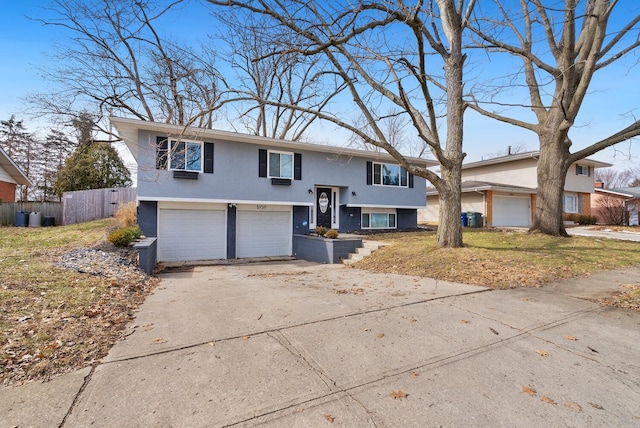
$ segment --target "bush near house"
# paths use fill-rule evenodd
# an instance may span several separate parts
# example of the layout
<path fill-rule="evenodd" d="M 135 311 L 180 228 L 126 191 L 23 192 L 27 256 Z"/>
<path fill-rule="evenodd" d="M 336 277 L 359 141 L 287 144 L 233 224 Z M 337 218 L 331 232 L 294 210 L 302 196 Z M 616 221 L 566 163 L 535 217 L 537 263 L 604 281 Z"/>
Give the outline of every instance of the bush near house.
<path fill-rule="evenodd" d="M 126 227 L 118 229 L 110 234 L 107 238 L 109 242 L 113 244 L 118 247 L 126 247 L 128 246 L 137 239 L 141 237 L 142 233 L 138 226 L 134 226 L 130 227 Z"/>

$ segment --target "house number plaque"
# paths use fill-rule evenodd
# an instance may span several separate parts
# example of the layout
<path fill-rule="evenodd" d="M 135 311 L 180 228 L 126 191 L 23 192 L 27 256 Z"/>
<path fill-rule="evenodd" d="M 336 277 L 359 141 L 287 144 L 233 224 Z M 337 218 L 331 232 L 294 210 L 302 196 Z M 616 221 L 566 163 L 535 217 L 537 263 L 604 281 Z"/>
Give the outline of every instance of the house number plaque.
<path fill-rule="evenodd" d="M 326 213 L 329 204 L 329 200 L 327 194 L 323 191 L 320 196 L 318 201 L 321 213 Z"/>

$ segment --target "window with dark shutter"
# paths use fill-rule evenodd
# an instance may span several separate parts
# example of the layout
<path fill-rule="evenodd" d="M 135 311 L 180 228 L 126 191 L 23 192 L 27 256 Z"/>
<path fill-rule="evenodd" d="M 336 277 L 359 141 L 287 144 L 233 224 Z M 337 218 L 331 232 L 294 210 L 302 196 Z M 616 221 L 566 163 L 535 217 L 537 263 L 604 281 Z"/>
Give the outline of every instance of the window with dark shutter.
<path fill-rule="evenodd" d="M 259 177 L 267 177 L 267 150 L 263 149 L 259 149 Z"/>
<path fill-rule="evenodd" d="M 377 163 L 373 165 L 373 184 L 378 185 L 384 184 L 382 182 L 382 165 Z"/>
<path fill-rule="evenodd" d="M 214 164 L 214 144 L 205 142 L 204 145 L 204 173 L 213 174 Z"/>
<path fill-rule="evenodd" d="M 409 174 L 409 181 L 408 186 L 409 188 L 413 188 L 414 186 L 414 175 L 410 173 Z"/>
<path fill-rule="evenodd" d="M 294 180 L 301 180 L 301 154 L 299 153 L 294 153 Z"/>
<path fill-rule="evenodd" d="M 371 161 L 367 161 L 366 164 L 366 183 L 367 185 L 371 185 L 373 184 L 373 180 L 372 176 L 373 172 L 373 164 Z"/>
<path fill-rule="evenodd" d="M 165 137 L 157 137 L 156 142 L 156 169 L 167 169 L 168 157 L 168 139 Z"/>

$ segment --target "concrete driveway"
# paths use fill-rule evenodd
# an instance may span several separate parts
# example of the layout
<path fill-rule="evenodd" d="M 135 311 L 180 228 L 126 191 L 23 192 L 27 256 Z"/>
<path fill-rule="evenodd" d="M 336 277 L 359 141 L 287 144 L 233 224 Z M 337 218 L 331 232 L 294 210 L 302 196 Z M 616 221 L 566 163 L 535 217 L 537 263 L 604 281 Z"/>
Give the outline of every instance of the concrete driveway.
<path fill-rule="evenodd" d="M 640 426 L 640 315 L 602 307 L 581 298 L 585 288 L 592 294 L 633 281 L 640 282 L 640 267 L 538 288 L 493 291 L 480 287 L 397 275 L 375 274 L 340 266 L 298 262 L 201 267 L 162 275 L 161 285 L 144 303 L 127 339 L 117 344 L 99 366 L 41 384 L 3 390 L 0 408 L 2 426 L 212 427 L 227 426 L 316 427 L 545 426 Z"/>
<path fill-rule="evenodd" d="M 567 228 L 567 232 L 571 235 L 592 237 L 613 239 L 640 242 L 640 233 L 636 232 L 620 231 L 615 231 L 610 229 L 598 230 L 593 229 L 592 226 L 577 226 L 573 227 Z"/>

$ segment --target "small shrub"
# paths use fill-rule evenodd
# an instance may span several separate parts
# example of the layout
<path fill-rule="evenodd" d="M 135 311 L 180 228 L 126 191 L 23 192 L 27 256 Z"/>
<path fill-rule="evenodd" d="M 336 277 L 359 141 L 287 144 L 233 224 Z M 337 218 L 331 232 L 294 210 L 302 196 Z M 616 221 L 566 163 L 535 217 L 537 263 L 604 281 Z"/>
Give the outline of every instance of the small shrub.
<path fill-rule="evenodd" d="M 117 211 L 114 216 L 119 227 L 122 228 L 132 227 L 136 225 L 137 215 L 137 206 L 135 202 L 132 202 L 121 205 Z"/>
<path fill-rule="evenodd" d="M 113 244 L 118 247 L 125 247 L 129 245 L 134 241 L 139 238 L 142 234 L 140 230 L 137 226 L 132 227 L 127 227 L 121 228 L 113 232 L 109 235 L 107 239 Z"/>
<path fill-rule="evenodd" d="M 338 231 L 334 230 L 335 229 L 331 229 L 327 231 L 326 232 L 324 235 L 325 238 L 331 239 L 335 239 L 337 238 L 339 234 Z"/>
<path fill-rule="evenodd" d="M 577 219 L 578 224 L 583 225 L 593 225 L 597 223 L 597 219 L 595 216 L 587 215 L 579 215 Z"/>
<path fill-rule="evenodd" d="M 322 226 L 317 226 L 314 231 L 319 236 L 324 236 L 327 232 L 327 228 L 326 228 Z"/>
<path fill-rule="evenodd" d="M 578 222 L 578 217 L 579 219 L 580 215 L 576 213 L 567 213 L 569 214 L 564 214 L 564 219 L 565 221 L 569 221 Z"/>

